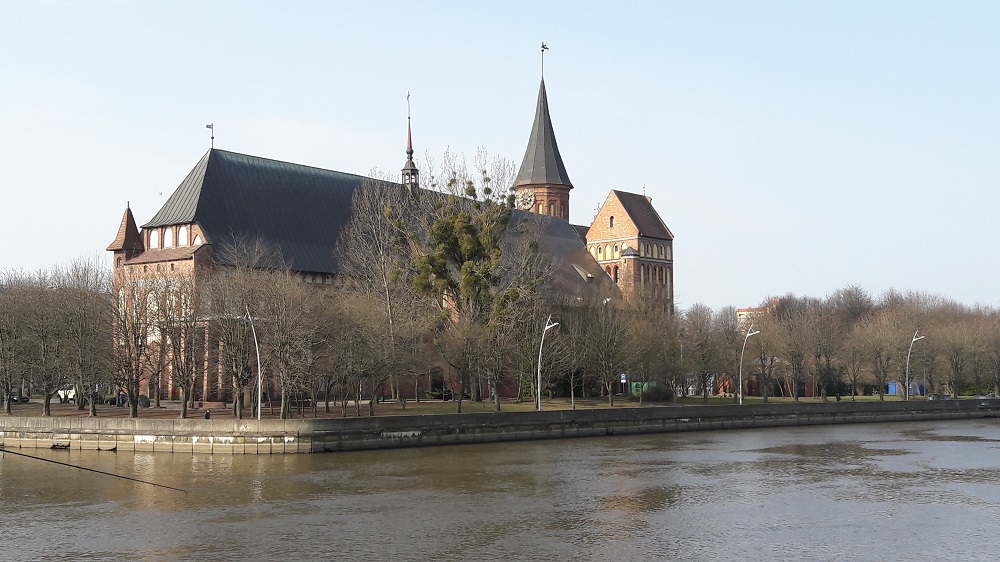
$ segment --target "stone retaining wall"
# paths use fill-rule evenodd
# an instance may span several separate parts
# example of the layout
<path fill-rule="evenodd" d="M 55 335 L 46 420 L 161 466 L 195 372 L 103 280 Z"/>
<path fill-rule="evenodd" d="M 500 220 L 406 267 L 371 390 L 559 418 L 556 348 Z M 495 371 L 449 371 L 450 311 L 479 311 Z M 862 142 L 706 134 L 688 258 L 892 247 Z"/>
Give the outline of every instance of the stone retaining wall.
<path fill-rule="evenodd" d="M 812 402 L 751 405 L 656 407 L 604 409 L 369 417 L 333 419 L 258 420 L 237 420 L 171 419 L 0 417 L 0 445 L 6 448 L 66 448 L 70 449 L 229 454 L 275 454 L 362 450 L 439 445 L 703 430 L 900 421 L 937 420 L 1000 417 L 1000 399 L 951 400 L 902 402 Z"/>

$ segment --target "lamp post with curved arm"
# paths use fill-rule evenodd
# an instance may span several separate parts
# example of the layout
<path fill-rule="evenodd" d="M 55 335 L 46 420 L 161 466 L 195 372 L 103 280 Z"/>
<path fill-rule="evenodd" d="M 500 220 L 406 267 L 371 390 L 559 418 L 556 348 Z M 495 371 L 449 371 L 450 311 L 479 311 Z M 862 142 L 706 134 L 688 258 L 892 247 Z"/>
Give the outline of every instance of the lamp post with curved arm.
<path fill-rule="evenodd" d="M 923 335 L 918 336 L 919 329 L 915 332 L 910 344 L 907 356 L 905 379 L 904 402 L 909 400 L 910 362 L 910 357 L 912 352 L 913 344 L 917 341 L 926 337 Z"/>
<path fill-rule="evenodd" d="M 743 405 L 743 383 L 742 372 L 745 349 L 747 342 L 750 337 L 759 333 L 759 331 L 753 331 L 753 324 L 751 323 L 747 330 L 747 331 L 742 348 L 740 357 L 739 374 L 739 404 Z"/>
<path fill-rule="evenodd" d="M 537 374 L 537 385 L 536 389 L 537 411 L 541 411 L 541 376 L 542 354 L 543 344 L 544 346 L 545 333 L 550 329 L 558 326 L 560 323 L 551 323 L 551 314 L 550 314 L 543 329 L 539 351 Z"/>
<path fill-rule="evenodd" d="M 262 404 L 262 394 L 263 390 L 262 385 L 262 376 L 260 354 L 258 341 L 254 323 L 248 307 L 246 307 L 247 317 L 251 326 L 256 351 L 258 372 L 258 399 L 257 418 L 259 422 L 261 420 Z"/>

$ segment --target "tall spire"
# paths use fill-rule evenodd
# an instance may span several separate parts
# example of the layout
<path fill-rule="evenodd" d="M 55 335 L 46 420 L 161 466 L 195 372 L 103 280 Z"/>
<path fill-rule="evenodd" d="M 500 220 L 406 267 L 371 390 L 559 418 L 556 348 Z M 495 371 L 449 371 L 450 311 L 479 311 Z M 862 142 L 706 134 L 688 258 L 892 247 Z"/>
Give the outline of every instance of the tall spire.
<path fill-rule="evenodd" d="M 412 158 L 413 152 L 412 144 L 411 125 L 410 106 L 409 102 L 410 95 L 408 91 L 407 96 L 407 144 L 406 153 L 407 157 L 402 170 L 402 181 L 403 185 L 412 190 L 419 187 L 419 173 Z"/>
<path fill-rule="evenodd" d="M 539 90 L 535 116 L 526 152 L 515 181 L 515 187 L 534 185 L 564 186 L 569 190 L 573 187 L 569 179 L 557 145 L 549 113 L 544 79 L 542 79 Z"/>

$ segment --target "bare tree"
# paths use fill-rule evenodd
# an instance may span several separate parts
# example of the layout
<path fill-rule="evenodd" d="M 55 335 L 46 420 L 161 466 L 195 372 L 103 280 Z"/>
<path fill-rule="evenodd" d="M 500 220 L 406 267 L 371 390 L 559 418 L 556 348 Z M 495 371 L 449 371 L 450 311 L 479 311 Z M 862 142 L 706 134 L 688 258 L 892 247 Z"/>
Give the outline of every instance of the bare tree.
<path fill-rule="evenodd" d="M 5 415 L 12 414 L 10 398 L 15 388 L 21 388 L 23 373 L 28 372 L 29 364 L 27 326 L 28 290 L 24 274 L 7 271 L 0 278 L 0 387 L 3 393 L 2 397 Z"/>
<path fill-rule="evenodd" d="M 861 340 L 867 359 L 876 390 L 879 394 L 880 400 L 884 400 L 885 393 L 894 358 L 898 356 L 898 350 L 905 336 L 905 331 L 900 325 L 898 315 L 890 311 L 883 311 L 861 322 L 858 334 Z"/>
<path fill-rule="evenodd" d="M 112 309 L 113 317 L 113 359 L 114 371 L 112 380 L 117 390 L 125 393 L 129 402 L 130 418 L 138 417 L 138 401 L 140 384 L 146 372 L 145 369 L 149 359 L 150 344 L 157 339 L 155 323 L 156 313 L 156 297 L 151 293 L 149 281 L 134 267 L 122 267 L 115 271 L 115 292 Z"/>
<path fill-rule="evenodd" d="M 110 383 L 112 342 L 111 295 L 111 272 L 95 259 L 75 260 L 63 273 L 62 290 L 64 294 L 64 324 L 73 361 L 71 376 L 75 389 L 77 409 L 88 407 L 90 417 L 97 416 L 97 405 L 94 396 L 95 390 Z"/>
<path fill-rule="evenodd" d="M 194 388 L 205 364 L 206 319 L 201 287 L 196 282 L 194 271 L 163 273 L 149 279 L 153 295 L 156 299 L 155 315 L 153 322 L 159 338 L 154 345 L 159 346 L 167 365 L 172 382 L 181 390 L 181 401 L 180 418 L 187 418 L 188 407 L 194 400 Z"/>
<path fill-rule="evenodd" d="M 683 329 L 685 344 L 685 357 L 697 378 L 704 403 L 708 402 L 717 373 L 721 370 L 724 357 L 722 338 L 715 321 L 715 315 L 709 307 L 696 303 L 683 314 Z"/>

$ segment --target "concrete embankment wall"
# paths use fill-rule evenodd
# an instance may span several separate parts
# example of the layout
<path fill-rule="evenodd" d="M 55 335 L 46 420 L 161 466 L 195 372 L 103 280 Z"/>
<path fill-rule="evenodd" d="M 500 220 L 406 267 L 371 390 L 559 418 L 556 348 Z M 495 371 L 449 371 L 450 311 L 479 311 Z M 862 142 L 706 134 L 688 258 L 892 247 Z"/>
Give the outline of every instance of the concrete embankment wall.
<path fill-rule="evenodd" d="M 50 448 L 187 453 L 248 454 L 274 454 L 343 451 L 559 438 L 787 426 L 1000 417 L 1000 398 L 902 402 L 812 402 L 750 405 L 622 408 L 610 409 L 369 417 L 336 419 L 244 420 L 81 418 L 0 417 L 0 443 L 6 448 Z"/>

